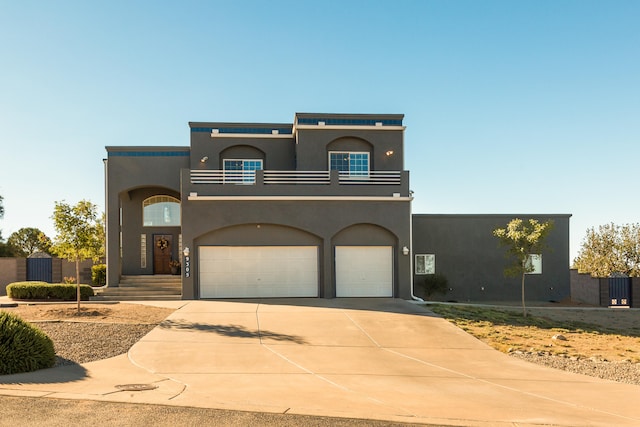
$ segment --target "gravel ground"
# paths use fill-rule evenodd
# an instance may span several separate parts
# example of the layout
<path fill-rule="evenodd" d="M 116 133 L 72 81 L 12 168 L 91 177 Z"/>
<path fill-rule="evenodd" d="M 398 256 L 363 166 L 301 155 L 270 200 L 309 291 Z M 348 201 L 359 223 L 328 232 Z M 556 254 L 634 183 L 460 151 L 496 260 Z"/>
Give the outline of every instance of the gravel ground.
<path fill-rule="evenodd" d="M 218 426 L 239 427 L 251 426 L 280 427 L 425 427 L 425 424 L 414 424 L 362 419 L 337 418 L 291 414 L 264 413 L 201 408 L 167 406 L 144 404 L 117 403 L 82 400 L 68 400 L 52 398 L 0 396 L 0 427 L 63 427 L 89 425 L 104 427 L 139 426 L 170 427 L 178 426 L 185 427 Z M 433 427 L 445 427 L 440 425 L 428 424 Z"/>
<path fill-rule="evenodd" d="M 573 357 L 564 357 L 546 354 L 536 353 L 513 352 L 510 355 L 527 361 L 549 367 L 576 373 L 618 382 L 640 385 L 640 363 L 622 362 L 611 362 L 593 358 L 585 359 L 581 359 Z"/>
<path fill-rule="evenodd" d="M 156 326 L 155 324 L 128 324 L 106 323 L 74 322 L 31 322 L 45 332 L 53 341 L 57 357 L 56 366 L 67 365 L 76 363 L 81 364 L 112 357 L 125 353 L 138 341 Z"/>
<path fill-rule="evenodd" d="M 156 326 L 155 324 L 128 324 L 106 323 L 72 322 L 56 322 L 32 322 L 46 332 L 53 341 L 58 358 L 56 366 L 76 363 L 81 364 L 116 356 L 127 352 L 129 348 Z M 612 362 L 594 359 L 583 359 L 563 357 L 542 353 L 520 352 L 514 352 L 510 355 L 530 362 L 558 369 L 624 383 L 640 385 L 640 363 L 620 362 Z"/>

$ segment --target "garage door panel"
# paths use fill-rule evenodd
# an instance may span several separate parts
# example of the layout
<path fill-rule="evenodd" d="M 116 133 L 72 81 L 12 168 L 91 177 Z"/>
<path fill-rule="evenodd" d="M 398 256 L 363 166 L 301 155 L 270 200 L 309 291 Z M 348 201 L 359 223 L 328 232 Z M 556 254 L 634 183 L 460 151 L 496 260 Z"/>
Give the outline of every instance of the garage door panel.
<path fill-rule="evenodd" d="M 335 251 L 336 279 L 336 296 L 341 297 L 393 297 L 393 248 L 389 246 L 336 246 Z"/>
<path fill-rule="evenodd" d="M 314 246 L 249 246 L 245 247 L 223 246 L 204 246 L 199 249 L 200 269 L 200 297 L 205 298 L 254 297 L 318 297 L 318 248 Z"/>

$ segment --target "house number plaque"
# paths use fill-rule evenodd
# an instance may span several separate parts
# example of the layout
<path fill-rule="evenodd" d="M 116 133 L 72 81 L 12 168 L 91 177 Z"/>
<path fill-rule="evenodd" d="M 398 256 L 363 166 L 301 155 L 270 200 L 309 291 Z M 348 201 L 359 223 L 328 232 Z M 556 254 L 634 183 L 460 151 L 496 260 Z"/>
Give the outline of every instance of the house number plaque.
<path fill-rule="evenodd" d="M 190 277 L 190 258 L 189 256 L 185 256 L 184 259 L 184 270 L 185 276 L 186 278 Z"/>

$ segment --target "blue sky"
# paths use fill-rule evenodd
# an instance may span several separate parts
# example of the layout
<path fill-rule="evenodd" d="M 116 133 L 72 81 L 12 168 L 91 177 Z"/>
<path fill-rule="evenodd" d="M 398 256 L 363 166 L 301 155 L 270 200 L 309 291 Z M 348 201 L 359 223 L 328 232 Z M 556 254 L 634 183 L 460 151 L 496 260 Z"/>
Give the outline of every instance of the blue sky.
<path fill-rule="evenodd" d="M 4 239 L 22 227 L 36 227 L 55 237 L 51 217 L 55 201 L 88 199 L 104 208 L 103 160 L 107 145 L 189 145 L 188 121 L 292 122 L 295 112 L 360 113 L 405 113 L 405 167 L 411 171 L 414 213 L 571 213 L 571 258 L 575 256 L 587 228 L 601 224 L 639 222 L 640 208 L 636 162 L 640 155 L 640 1 L 539 0 L 533 1 L 302 1 L 16 1 L 0 0 L 0 190 L 6 211 L 0 225 Z"/>

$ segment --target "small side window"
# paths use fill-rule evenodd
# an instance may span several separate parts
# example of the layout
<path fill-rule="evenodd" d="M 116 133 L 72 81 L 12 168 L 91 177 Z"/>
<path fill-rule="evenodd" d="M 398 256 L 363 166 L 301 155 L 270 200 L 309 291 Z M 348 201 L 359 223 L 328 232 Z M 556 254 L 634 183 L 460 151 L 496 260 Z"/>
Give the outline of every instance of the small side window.
<path fill-rule="evenodd" d="M 415 274 L 418 275 L 435 274 L 435 254 L 415 254 Z"/>
<path fill-rule="evenodd" d="M 527 274 L 542 274 L 542 255 L 540 254 L 531 254 L 528 259 L 527 262 L 527 267 L 533 268 L 531 272 L 530 270 Z"/>

